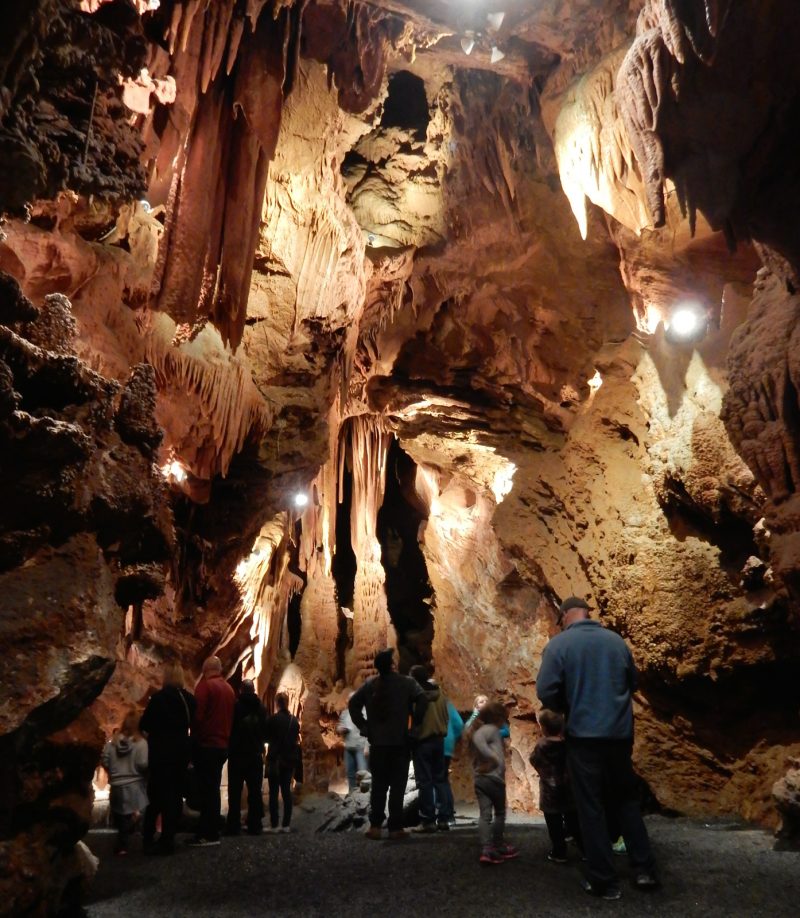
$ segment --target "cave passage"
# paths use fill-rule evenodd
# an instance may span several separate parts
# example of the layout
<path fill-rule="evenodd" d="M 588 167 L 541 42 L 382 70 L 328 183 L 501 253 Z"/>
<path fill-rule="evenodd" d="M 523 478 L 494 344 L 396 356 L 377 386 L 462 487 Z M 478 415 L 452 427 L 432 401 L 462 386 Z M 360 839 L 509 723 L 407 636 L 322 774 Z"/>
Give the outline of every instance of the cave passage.
<path fill-rule="evenodd" d="M 388 452 L 385 496 L 378 515 L 377 530 L 385 576 L 385 584 L 389 613 L 397 635 L 400 671 L 407 672 L 412 665 L 430 662 L 434 628 L 431 607 L 433 592 L 429 579 L 425 559 L 418 540 L 420 524 L 427 518 L 427 513 L 415 490 L 416 464 L 394 438 Z"/>

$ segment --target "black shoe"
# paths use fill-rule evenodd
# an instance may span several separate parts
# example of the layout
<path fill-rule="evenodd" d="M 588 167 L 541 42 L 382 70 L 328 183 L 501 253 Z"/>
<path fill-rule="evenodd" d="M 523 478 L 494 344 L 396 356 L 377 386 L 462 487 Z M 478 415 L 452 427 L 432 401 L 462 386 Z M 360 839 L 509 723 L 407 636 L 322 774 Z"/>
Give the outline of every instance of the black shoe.
<path fill-rule="evenodd" d="M 445 821 L 446 822 L 441 822 L 437 823 L 437 827 L 438 831 L 450 831 L 450 826 L 449 822 Z"/>
<path fill-rule="evenodd" d="M 652 871 L 640 870 L 635 873 L 632 883 L 635 888 L 642 891 L 656 891 L 660 886 L 660 882 L 657 877 Z"/>
<path fill-rule="evenodd" d="M 582 887 L 587 894 L 606 900 L 613 901 L 621 899 L 622 895 L 619 885 L 615 882 L 602 885 L 594 883 L 585 878 L 582 882 Z"/>
<path fill-rule="evenodd" d="M 547 856 L 547 860 L 553 863 L 562 865 L 567 863 L 567 859 L 566 855 L 558 853 L 551 851 Z"/>

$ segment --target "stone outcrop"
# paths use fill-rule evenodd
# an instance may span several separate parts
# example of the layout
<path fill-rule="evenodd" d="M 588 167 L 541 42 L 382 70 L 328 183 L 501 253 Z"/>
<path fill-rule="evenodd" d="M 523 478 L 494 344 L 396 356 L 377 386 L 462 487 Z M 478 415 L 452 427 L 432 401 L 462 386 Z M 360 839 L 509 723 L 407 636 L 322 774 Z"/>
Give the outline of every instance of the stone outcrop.
<path fill-rule="evenodd" d="M 117 645 L 126 606 L 136 607 L 162 593 L 173 542 L 171 514 L 150 460 L 159 433 L 154 427 L 152 369 L 138 366 L 125 388 L 89 369 L 71 350 L 77 326 L 66 297 L 49 295 L 38 312 L 5 274 L 0 332 L 2 519 L 0 526 L 0 623 L 4 647 L 15 649 L 2 659 L 3 698 L 0 713 L 3 795 L 0 888 L 12 914 L 43 913 L 57 902 L 69 879 L 73 848 L 89 825 L 92 800 L 91 779 L 104 735 L 87 707 L 104 687 L 114 669 Z"/>

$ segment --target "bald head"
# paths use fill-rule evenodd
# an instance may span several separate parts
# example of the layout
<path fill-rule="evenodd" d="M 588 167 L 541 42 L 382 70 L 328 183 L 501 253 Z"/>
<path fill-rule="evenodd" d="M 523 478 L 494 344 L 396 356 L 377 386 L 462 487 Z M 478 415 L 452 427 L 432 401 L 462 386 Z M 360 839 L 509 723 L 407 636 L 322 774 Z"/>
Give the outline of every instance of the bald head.
<path fill-rule="evenodd" d="M 216 656 L 211 656 L 204 661 L 202 670 L 204 678 L 208 678 L 221 675 L 222 671 L 222 664 L 220 658 Z"/>

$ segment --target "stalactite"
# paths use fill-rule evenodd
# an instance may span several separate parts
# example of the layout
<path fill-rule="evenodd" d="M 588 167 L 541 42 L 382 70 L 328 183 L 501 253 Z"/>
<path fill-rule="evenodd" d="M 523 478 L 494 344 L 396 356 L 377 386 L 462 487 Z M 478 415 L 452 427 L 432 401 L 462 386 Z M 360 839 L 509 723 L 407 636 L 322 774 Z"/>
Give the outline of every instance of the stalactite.
<path fill-rule="evenodd" d="M 707 66 L 713 63 L 720 34 L 731 8 L 731 0 L 695 0 L 689 3 L 679 3 L 675 0 L 648 0 L 637 22 L 637 37 L 623 60 L 617 79 L 619 108 L 637 161 L 643 176 L 648 204 L 655 227 L 663 226 L 666 221 L 664 190 L 666 174 L 664 145 L 658 131 L 665 105 L 678 101 L 683 70 L 694 59 Z M 694 207 L 689 203 L 690 219 L 694 223 Z"/>
<path fill-rule="evenodd" d="M 346 454 L 344 458 L 352 472 L 351 542 L 357 559 L 353 616 L 353 647 L 349 657 L 347 672 L 349 684 L 359 684 L 372 670 L 372 660 L 377 650 L 394 643 L 385 590 L 385 575 L 381 562 L 381 549 L 377 537 L 377 515 L 384 498 L 387 454 L 392 435 L 388 432 L 382 417 L 373 415 L 363 415 L 349 419 L 344 430 Z"/>
<path fill-rule="evenodd" d="M 249 438 L 263 435 L 271 426 L 273 414 L 254 384 L 248 366 L 236 356 L 222 348 L 218 338 L 214 342 L 214 333 L 208 328 L 194 341 L 176 348 L 155 333 L 148 334 L 146 341 L 146 359 L 154 368 L 159 389 L 163 392 L 178 391 L 184 396 L 192 394 L 198 400 L 202 415 L 210 425 L 212 432 L 212 443 L 173 444 L 195 476 L 209 479 L 216 474 L 226 475 L 233 456 L 241 450 Z"/>
<path fill-rule="evenodd" d="M 241 339 L 269 163 L 275 151 L 288 72 L 287 42 L 293 21 L 287 12 L 277 18 L 260 14 L 263 4 L 253 3 L 246 8 L 252 29 L 245 31 L 241 17 L 235 18 L 235 0 L 210 4 L 190 3 L 174 15 L 168 31 L 170 46 L 183 49 L 173 65 L 178 90 L 177 109 L 188 121 L 182 126 L 167 122 L 163 129 L 165 146 L 174 152 L 171 159 L 159 152 L 155 176 L 159 190 L 164 188 L 167 171 L 174 170 L 171 185 L 163 260 L 159 265 L 154 290 L 157 306 L 179 321 L 194 323 L 199 316 L 210 316 L 226 341 L 237 347 Z M 179 80 L 177 70 L 187 70 Z M 189 66 L 182 62 L 188 54 Z"/>

